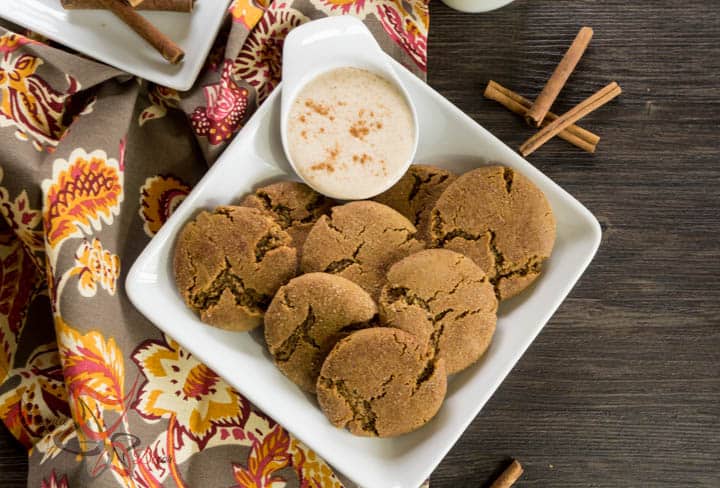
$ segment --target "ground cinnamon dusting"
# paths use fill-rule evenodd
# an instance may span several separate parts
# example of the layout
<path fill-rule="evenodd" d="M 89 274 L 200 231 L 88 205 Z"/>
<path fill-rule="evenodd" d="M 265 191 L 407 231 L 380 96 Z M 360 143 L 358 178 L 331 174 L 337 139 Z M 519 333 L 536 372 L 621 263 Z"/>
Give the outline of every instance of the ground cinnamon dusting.
<path fill-rule="evenodd" d="M 313 171 L 325 171 L 332 174 L 335 170 L 335 163 L 337 162 L 337 158 L 340 152 L 340 147 L 336 144 L 332 149 L 328 149 L 327 152 L 328 155 L 325 161 L 312 165 L 309 169 Z"/>
<path fill-rule="evenodd" d="M 373 160 L 372 156 L 365 153 L 363 153 L 363 154 L 359 156 L 356 154 L 352 156 L 353 161 L 362 165 L 364 165 L 368 162 L 372 161 Z"/>
<path fill-rule="evenodd" d="M 323 170 L 329 173 L 333 173 L 335 170 L 334 166 L 330 164 L 323 162 L 324 163 L 320 163 L 310 166 L 310 169 L 314 171 L 323 171 Z"/>
<path fill-rule="evenodd" d="M 370 131 L 365 120 L 359 120 L 349 128 L 349 132 L 352 136 L 362 140 L 368 135 Z"/>
<path fill-rule="evenodd" d="M 309 99 L 305 101 L 305 106 L 309 108 L 319 115 L 326 116 L 329 114 L 329 108 L 322 104 L 316 102 L 313 100 Z M 330 117 L 332 121 L 335 118 Z"/>

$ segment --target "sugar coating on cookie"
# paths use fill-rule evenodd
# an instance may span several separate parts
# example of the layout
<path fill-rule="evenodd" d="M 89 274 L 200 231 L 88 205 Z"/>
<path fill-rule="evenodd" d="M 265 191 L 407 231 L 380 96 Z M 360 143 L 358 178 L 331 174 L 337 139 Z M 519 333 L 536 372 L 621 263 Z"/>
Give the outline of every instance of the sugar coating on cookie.
<path fill-rule="evenodd" d="M 321 217 L 309 233 L 302 251 L 301 268 L 302 272 L 323 272 L 340 275 L 360 285 L 374 298 L 378 296 L 385 279 L 385 274 L 390 265 L 406 256 L 424 248 L 424 244 L 415 238 L 416 228 L 404 216 L 387 206 L 371 201 L 357 201 L 333 208 L 330 215 Z"/>
<path fill-rule="evenodd" d="M 444 361 L 440 359 L 428 359 L 423 346 L 413 335 L 398 329 L 382 327 L 367 329 L 355 332 L 339 342 L 332 350 L 323 364 L 317 386 L 318 401 L 323 411 L 334 426 L 347 428 L 353 435 L 389 437 L 413 431 L 428 422 L 438 411 L 446 394 L 447 382 Z"/>
<path fill-rule="evenodd" d="M 323 361 L 334 345 L 352 332 L 372 325 L 377 316 L 377 306 L 370 296 L 358 285 L 340 276 L 323 273 L 308 273 L 295 278 L 278 290 L 264 317 L 266 343 L 277 367 L 292 381 L 306 391 L 314 392 Z"/>
<path fill-rule="evenodd" d="M 256 208 L 272 216 L 275 220 L 291 237 L 293 246 L 300 250 L 309 231 L 320 216 L 327 214 L 333 205 L 334 201 L 315 191 L 304 183 L 289 181 L 283 181 L 259 188 L 252 194 L 245 197 L 239 205 Z"/>
<path fill-rule="evenodd" d="M 402 329 L 415 335 L 425 346 L 430 357 L 439 356 L 444 359 L 447 373 L 452 374 L 463 370 L 481 358 L 489 346 L 495 330 L 497 303 L 493 287 L 486 275 L 470 258 L 452 251 L 441 249 L 431 249 L 418 252 L 405 258 L 392 266 L 387 274 L 387 283 L 383 289 L 379 300 L 381 321 L 385 325 Z"/>
<path fill-rule="evenodd" d="M 203 211 L 193 220 L 187 223 L 179 234 L 174 253 L 174 269 L 176 284 L 187 305 L 197 313 L 204 322 L 220 328 L 237 331 L 245 331 L 260 325 L 264 311 L 278 288 L 297 273 L 297 252 L 290 245 L 290 236 L 267 215 L 258 210 L 244 207 L 224 206 L 211 212 Z"/>
<path fill-rule="evenodd" d="M 488 275 L 499 299 L 506 299 L 519 293 L 537 278 L 541 271 L 542 264 L 550 255 L 555 241 L 556 229 L 555 220 L 550 205 L 542 191 L 516 170 L 500 166 L 482 167 L 464 174 L 448 186 L 436 203 L 431 213 L 431 235 L 434 246 L 455 250 L 472 258 Z"/>
<path fill-rule="evenodd" d="M 442 193 L 458 176 L 448 170 L 434 166 L 417 164 L 411 166 L 402 178 L 387 191 L 377 196 L 373 200 L 386 205 L 398 211 L 414 224 L 418 230 L 418 236 L 424 240 L 430 241 L 430 214 L 433 206 Z"/>

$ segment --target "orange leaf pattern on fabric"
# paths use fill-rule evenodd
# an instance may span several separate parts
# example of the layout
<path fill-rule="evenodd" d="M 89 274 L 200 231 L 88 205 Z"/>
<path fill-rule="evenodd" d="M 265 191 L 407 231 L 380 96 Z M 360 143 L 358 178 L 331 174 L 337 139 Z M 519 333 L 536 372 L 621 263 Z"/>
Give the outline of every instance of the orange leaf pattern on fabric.
<path fill-rule="evenodd" d="M 285 481 L 281 478 L 272 476 L 275 472 L 287 466 L 290 462 L 290 456 L 288 452 L 290 439 L 288 435 L 280 425 L 276 426 L 262 438 L 258 440 L 251 432 L 253 443 L 247 461 L 247 468 L 237 464 L 233 464 L 233 472 L 239 488 L 254 488 L 281 487 L 285 485 Z"/>
<path fill-rule="evenodd" d="M 45 201 L 43 216 L 46 239 L 52 263 L 57 255 L 59 243 L 70 237 L 81 237 L 84 233 L 91 233 L 93 228 L 100 229 L 101 223 L 112 224 L 114 215 L 118 215 L 123 197 L 123 176 L 117 160 L 108 158 L 104 151 L 98 150 L 88 153 L 79 148 L 71 153 L 68 160 L 56 159 L 53 165 L 53 178 L 44 180 L 42 184 Z"/>
<path fill-rule="evenodd" d="M 124 441 L 123 430 L 126 412 L 124 390 L 124 379 L 125 371 L 122 353 L 113 338 L 106 339 L 99 331 L 93 331 L 83 334 L 66 323 L 60 316 L 56 316 L 55 321 L 63 372 L 67 389 L 71 413 L 76 425 L 79 445 L 78 453 L 87 459 L 91 477 L 99 476 L 108 469 L 122 486 L 136 486 L 132 477 L 128 447 Z"/>
<path fill-rule="evenodd" d="M 116 285 L 120 272 L 120 258 L 116 255 L 105 249 L 97 238 L 93 238 L 91 242 L 84 238 L 75 255 L 75 266 L 71 269 L 70 275 L 79 275 L 78 289 L 83 297 L 92 297 L 96 295 L 98 285 L 107 291 L 110 295 L 114 295 L 116 291 Z"/>
<path fill-rule="evenodd" d="M 139 213 L 144 223 L 143 227 L 146 234 L 150 237 L 154 236 L 160 228 L 185 198 L 190 191 L 190 186 L 177 177 L 170 175 L 159 175 L 147 179 L 140 190 L 140 206 Z"/>
<path fill-rule="evenodd" d="M 79 90 L 80 86 L 75 78 L 67 76 L 67 88 L 63 91 L 56 90 L 35 72 L 45 62 L 38 57 L 27 54 L 12 56 L 13 51 L 23 43 L 16 35 L 9 35 L 15 38 L 7 39 L 5 34 L 0 39 L 0 45 L 7 48 L 0 50 L 2 54 L 0 61 L 0 127 L 15 126 L 17 130 L 15 134 L 20 140 L 32 140 L 35 148 L 40 151 L 46 146 L 55 147 L 66 129 L 62 119 L 70 97 Z"/>
<path fill-rule="evenodd" d="M 38 210 L 32 208 L 26 191 L 22 190 L 15 199 L 11 198 L 9 190 L 3 186 L 0 186 L 0 213 L 9 225 L 11 230 L 22 243 L 30 256 L 35 262 L 39 269 L 42 269 L 42 255 L 44 252 L 44 239 L 41 225 L 42 221 L 42 213 Z M 3 182 L 4 174 L 4 170 L 0 166 L 0 183 Z"/>
<path fill-rule="evenodd" d="M 248 37 L 234 62 L 233 75 L 246 81 L 256 89 L 258 103 L 266 98 L 280 81 L 282 50 L 284 39 L 291 29 L 310 20 L 299 11 L 290 7 L 287 3 L 275 1 L 268 8 Z"/>
<path fill-rule="evenodd" d="M 249 406 L 246 401 L 215 373 L 182 348 L 172 338 L 166 337 L 164 341 L 146 341 L 133 353 L 132 358 L 146 378 L 146 382 L 141 388 L 136 403 L 131 407 L 147 420 L 156 420 L 175 416 L 178 429 L 193 439 L 203 448 L 219 427 L 227 424 L 234 425 L 241 425 L 248 415 Z"/>
<path fill-rule="evenodd" d="M 82 401 L 91 407 L 95 403 L 105 409 L 121 412 L 123 408 L 124 396 L 124 381 L 125 373 L 123 356 L 114 339 L 110 338 L 106 340 L 100 332 L 93 331 L 83 334 L 69 325 L 60 317 L 56 317 L 56 331 L 60 348 L 60 353 L 65 381 L 71 396 L 77 401 Z M 73 415 L 77 421 L 83 405 L 76 403 L 73 410 Z"/>
<path fill-rule="evenodd" d="M 14 436 L 29 449 L 46 435 L 53 432 L 57 426 L 64 424 L 70 415 L 65 387 L 56 342 L 38 347 L 31 355 L 26 367 L 18 368 L 12 371 L 11 377 L 17 378 L 18 386 L 0 396 L 0 417 Z"/>
<path fill-rule="evenodd" d="M 233 21 L 240 23 L 245 26 L 246 29 L 251 30 L 258 22 L 262 16 L 270 0 L 235 0 L 230 7 L 230 11 Z"/>

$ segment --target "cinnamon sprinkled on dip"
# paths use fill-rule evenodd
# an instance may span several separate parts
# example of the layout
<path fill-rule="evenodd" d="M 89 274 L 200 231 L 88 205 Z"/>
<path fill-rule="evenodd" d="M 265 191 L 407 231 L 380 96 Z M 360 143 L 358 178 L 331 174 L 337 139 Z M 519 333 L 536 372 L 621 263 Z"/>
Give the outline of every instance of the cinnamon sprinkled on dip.
<path fill-rule="evenodd" d="M 322 193 L 347 198 L 368 198 L 386 189 L 389 181 L 400 177 L 412 153 L 416 136 L 412 111 L 401 91 L 393 84 L 384 78 L 366 70 L 348 67 L 335 69 L 322 74 L 303 87 L 291 106 L 287 128 L 288 151 L 296 169 L 304 179 Z"/>

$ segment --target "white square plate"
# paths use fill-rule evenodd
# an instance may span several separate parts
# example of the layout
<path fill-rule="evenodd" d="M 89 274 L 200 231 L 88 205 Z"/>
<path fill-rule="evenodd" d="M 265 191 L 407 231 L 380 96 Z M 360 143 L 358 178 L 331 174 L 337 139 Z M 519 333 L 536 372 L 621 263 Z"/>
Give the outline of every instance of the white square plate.
<path fill-rule="evenodd" d="M 294 177 L 281 147 L 279 125 L 280 89 L 275 90 L 138 258 L 130 271 L 126 284 L 128 296 L 141 312 L 240 391 L 251 401 L 306 443 L 351 480 L 367 488 L 417 488 L 439 463 L 504 379 L 569 292 L 594 256 L 600 241 L 600 226 L 592 214 L 570 195 L 407 70 L 394 61 L 393 66 L 415 102 L 419 117 L 420 133 L 416 160 L 442 166 L 460 173 L 491 161 L 499 162 L 522 172 L 544 191 L 550 202 L 557 220 L 557 238 L 554 251 L 537 283 L 518 297 L 501 305 L 495 338 L 481 362 L 449 379 L 447 398 L 437 416 L 427 425 L 413 433 L 392 439 L 360 438 L 332 426 L 325 418 L 312 397 L 303 393 L 280 373 L 271 362 L 260 334 L 227 332 L 203 324 L 185 305 L 175 287 L 171 266 L 175 235 L 198 210 L 232 202 L 256 187 L 273 180 Z"/>
<path fill-rule="evenodd" d="M 122 70 L 161 85 L 183 91 L 191 88 L 204 62 L 227 11 L 230 0 L 197 0 L 192 13 L 138 11 L 146 17 L 160 30 L 176 42 L 185 51 L 185 58 L 181 63 L 173 65 L 166 61 L 157 51 L 110 12 L 99 10 L 63 10 L 59 0 L 0 0 L 0 16 L 55 41 Z"/>

